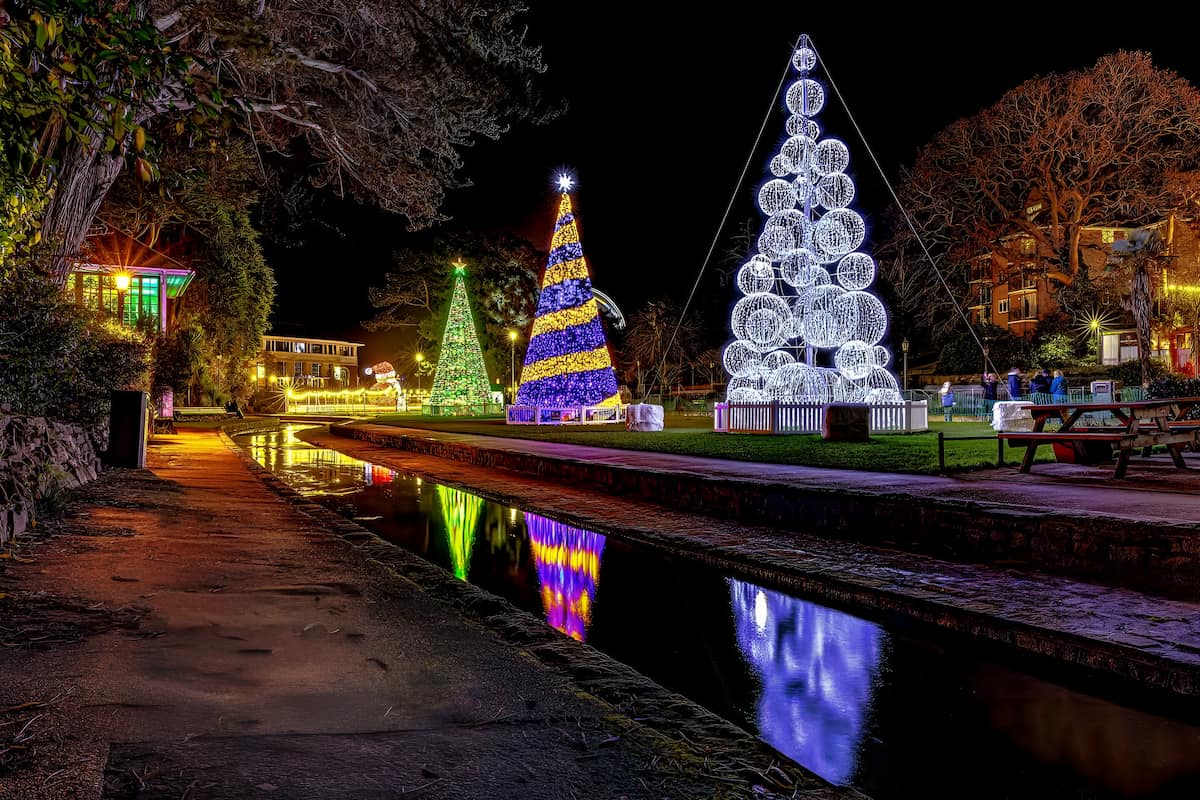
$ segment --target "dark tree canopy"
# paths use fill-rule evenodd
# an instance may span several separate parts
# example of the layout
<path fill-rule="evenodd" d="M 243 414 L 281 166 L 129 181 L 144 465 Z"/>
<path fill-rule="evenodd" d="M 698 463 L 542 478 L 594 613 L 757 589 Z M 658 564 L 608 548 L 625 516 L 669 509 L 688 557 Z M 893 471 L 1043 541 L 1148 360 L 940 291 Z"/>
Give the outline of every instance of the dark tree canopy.
<path fill-rule="evenodd" d="M 539 275 L 546 255 L 524 240 L 508 235 L 493 237 L 461 234 L 439 237 L 427 246 L 399 251 L 382 287 L 370 288 L 369 295 L 372 305 L 379 310 L 375 318 L 364 323 L 370 330 L 409 329 L 416 331 L 416 347 L 435 358 L 447 317 L 453 284 L 452 262 L 461 259 L 466 265 L 466 287 L 489 373 L 494 377 L 509 375 L 510 357 L 509 331 L 517 331 L 516 362 L 520 365 L 538 299 Z M 397 363 L 400 370 L 408 368 L 408 363 Z"/>
<path fill-rule="evenodd" d="M 52 244 L 55 275 L 62 281 L 108 190 L 126 164 L 145 182 L 156 177 L 155 154 L 159 143 L 176 136 L 184 145 L 222 148 L 241 136 L 253 144 L 257 165 L 286 162 L 316 185 L 365 198 L 405 217 L 416 228 L 435 222 L 446 190 L 460 182 L 461 151 L 480 137 L 497 138 L 515 121 L 540 119 L 542 112 L 532 81 L 544 69 L 539 48 L 527 43 L 519 19 L 525 7 L 509 0 L 444 0 L 433 4 L 389 0 L 251 0 L 137 0 L 115 3 L 104 0 L 23 0 L 0 31 L 7 49 L 0 60 L 0 107 L 18 110 L 2 126 L 7 160 L 27 163 L 50 191 L 42 233 Z"/>
<path fill-rule="evenodd" d="M 1030 258 L 1021 241 L 1032 239 L 1045 274 L 1063 285 L 1072 283 L 1085 269 L 1080 249 L 1080 233 L 1085 226 L 1135 226 L 1157 221 L 1183 205 L 1200 161 L 1200 91 L 1171 70 L 1156 68 L 1146 53 L 1119 52 L 1102 57 L 1091 69 L 1037 77 L 1010 91 L 988 109 L 952 124 L 921 150 L 911 171 L 905 175 L 900 196 L 923 238 L 954 286 L 967 286 L 962 271 L 971 260 L 987 252 L 1012 264 Z M 928 287 L 938 286 L 928 263 L 915 247 L 908 230 L 901 228 L 897 258 L 883 264 L 885 271 L 901 263 L 906 281 L 914 267 L 925 274 Z M 940 288 L 928 298 L 924 323 L 954 318 L 951 301 Z"/>

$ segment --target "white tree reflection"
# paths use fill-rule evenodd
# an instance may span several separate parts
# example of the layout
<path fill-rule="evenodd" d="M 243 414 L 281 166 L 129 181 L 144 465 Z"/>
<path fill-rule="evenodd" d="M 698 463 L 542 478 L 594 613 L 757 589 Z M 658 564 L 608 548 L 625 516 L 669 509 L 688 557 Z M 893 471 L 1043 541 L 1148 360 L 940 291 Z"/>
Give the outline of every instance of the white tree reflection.
<path fill-rule="evenodd" d="M 832 783 L 847 784 L 854 773 L 885 633 L 873 623 L 741 581 L 729 579 L 739 647 L 761 679 L 763 689 L 758 704 L 759 735 L 777 749 Z"/>

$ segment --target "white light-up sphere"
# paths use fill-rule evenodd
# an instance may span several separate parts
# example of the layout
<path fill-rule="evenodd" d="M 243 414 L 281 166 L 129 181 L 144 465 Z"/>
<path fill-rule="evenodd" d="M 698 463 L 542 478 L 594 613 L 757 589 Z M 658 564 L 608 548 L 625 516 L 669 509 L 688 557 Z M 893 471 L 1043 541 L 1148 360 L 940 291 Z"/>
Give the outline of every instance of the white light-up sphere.
<path fill-rule="evenodd" d="M 865 239 L 865 224 L 858 214 L 848 209 L 832 209 L 818 221 L 813 231 L 813 241 L 819 251 L 831 257 L 840 257 L 856 249 Z"/>
<path fill-rule="evenodd" d="M 802 248 L 793 251 L 783 258 L 780 263 L 780 275 L 783 280 L 793 287 L 800 288 L 808 287 L 820 282 L 818 272 L 825 274 L 827 284 L 829 275 L 818 264 L 815 256 L 810 250 Z"/>
<path fill-rule="evenodd" d="M 824 106 L 825 94 L 823 87 L 816 81 L 808 78 L 804 78 L 793 83 L 787 91 L 785 98 L 786 105 L 791 113 L 812 116 L 818 114 Z"/>
<path fill-rule="evenodd" d="M 829 209 L 846 208 L 855 197 L 855 187 L 853 181 L 843 172 L 832 172 L 824 176 L 817 185 L 816 197 L 819 203 Z"/>
<path fill-rule="evenodd" d="M 837 299 L 835 312 L 845 327 L 847 339 L 859 339 L 870 344 L 876 344 L 881 341 L 886 331 L 887 323 L 886 312 L 881 301 L 871 293 L 860 291 L 852 291 L 845 293 Z"/>
<path fill-rule="evenodd" d="M 778 178 L 784 178 L 795 172 L 793 165 L 780 155 L 776 155 L 771 160 L 769 167 L 772 174 Z"/>
<path fill-rule="evenodd" d="M 845 256 L 838 262 L 837 271 L 837 279 L 839 284 L 849 290 L 862 290 L 871 285 L 874 280 L 876 272 L 876 264 L 871 257 L 863 253 L 854 252 Z"/>
<path fill-rule="evenodd" d="M 734 376 L 730 378 L 727 384 L 727 390 L 730 391 L 737 388 L 746 388 L 761 389 L 763 384 L 762 376 L 765 372 L 753 377 L 746 377 Z"/>
<path fill-rule="evenodd" d="M 831 394 L 828 383 L 820 371 L 805 364 L 793 363 L 784 366 L 774 372 L 768 380 L 765 391 L 769 399 L 784 402 L 830 402 Z"/>
<path fill-rule="evenodd" d="M 811 236 L 812 225 L 803 213 L 794 209 L 790 209 L 770 217 L 764 225 L 764 231 L 768 229 L 780 229 L 787 230 L 793 239 L 795 247 L 802 247 L 808 242 Z"/>
<path fill-rule="evenodd" d="M 748 378 L 757 374 L 758 369 L 762 366 L 763 358 L 761 354 L 745 342 L 740 340 L 732 343 L 725 349 L 722 360 L 726 371 L 735 378 Z"/>
<path fill-rule="evenodd" d="M 792 60 L 793 67 L 798 71 L 803 72 L 810 72 L 815 66 L 817 60 L 815 51 L 808 47 L 800 47 L 794 52 Z"/>
<path fill-rule="evenodd" d="M 849 337 L 844 336 L 844 326 L 840 325 L 835 313 L 838 299 L 845 293 L 841 288 L 833 285 L 812 286 L 805 291 L 806 306 L 804 310 L 803 335 L 808 343 L 817 347 L 831 347 L 838 346 Z"/>
<path fill-rule="evenodd" d="M 887 367 L 891 360 L 891 355 L 887 348 L 880 345 L 874 345 L 872 348 L 872 365 L 878 367 Z"/>
<path fill-rule="evenodd" d="M 866 378 L 874 367 L 872 350 L 872 346 L 860 340 L 850 340 L 840 346 L 834 354 L 834 362 L 836 367 L 844 376 L 853 380 L 860 380 Z"/>
<path fill-rule="evenodd" d="M 760 209 L 769 216 L 795 207 L 796 203 L 795 191 L 790 182 L 780 179 L 775 179 L 767 182 L 759 191 L 758 200 Z"/>
<path fill-rule="evenodd" d="M 817 144 L 814 140 L 806 136 L 793 136 L 786 140 L 782 146 L 779 155 L 785 162 L 791 166 L 790 172 L 801 172 L 811 167 Z"/>
<path fill-rule="evenodd" d="M 785 130 L 789 136 L 794 136 L 803 135 L 815 140 L 820 136 L 820 127 L 817 122 L 802 115 L 791 115 L 785 123 Z"/>
<path fill-rule="evenodd" d="M 784 350 L 775 350 L 765 355 L 762 360 L 763 367 L 769 371 L 773 372 L 789 364 L 795 363 L 795 359 L 792 354 Z"/>
<path fill-rule="evenodd" d="M 823 175 L 835 172 L 844 172 L 849 164 L 849 150 L 843 142 L 837 139 L 829 138 L 818 143 L 812 162 L 816 169 Z"/>
<path fill-rule="evenodd" d="M 779 261 L 795 249 L 795 241 L 789 229 L 777 227 L 764 229 L 757 241 L 758 250 L 766 257 L 773 261 Z"/>
<path fill-rule="evenodd" d="M 898 380 L 887 370 L 880 367 L 873 367 L 865 379 L 859 381 L 868 392 L 894 393 L 895 401 L 900 401 Z"/>
<path fill-rule="evenodd" d="M 884 405 L 899 404 L 903 402 L 903 398 L 899 390 L 887 388 L 875 388 L 867 390 L 864 401 L 873 405 Z"/>
<path fill-rule="evenodd" d="M 735 304 L 731 317 L 731 328 L 737 338 L 763 353 L 776 349 L 784 344 L 787 323 L 790 316 L 790 310 L 785 301 L 777 295 L 766 293 L 759 293 L 744 297 Z"/>
<path fill-rule="evenodd" d="M 746 295 L 770 291 L 775 284 L 775 272 L 769 259 L 761 255 L 755 255 L 742 266 L 737 275 L 737 284 L 740 291 Z"/>
<path fill-rule="evenodd" d="M 746 387 L 730 388 L 727 393 L 727 402 L 732 403 L 761 403 L 769 401 L 767 396 L 761 391 L 757 389 Z"/>

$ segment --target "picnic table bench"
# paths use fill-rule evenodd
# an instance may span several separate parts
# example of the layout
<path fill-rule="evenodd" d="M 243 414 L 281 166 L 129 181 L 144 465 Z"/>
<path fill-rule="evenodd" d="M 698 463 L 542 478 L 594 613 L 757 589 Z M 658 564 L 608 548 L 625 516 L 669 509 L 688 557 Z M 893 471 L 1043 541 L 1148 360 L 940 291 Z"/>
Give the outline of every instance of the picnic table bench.
<path fill-rule="evenodd" d="M 1091 443 L 1109 444 L 1119 454 L 1113 478 L 1124 478 L 1132 452 L 1140 447 L 1146 454 L 1155 445 L 1166 446 L 1176 468 L 1187 469 L 1181 451 L 1187 445 L 1196 445 L 1200 434 L 1200 421 L 1186 419 L 1188 413 L 1200 403 L 1199 397 L 1125 402 L 1089 403 L 1058 402 L 1031 406 L 1029 410 L 1035 421 L 1033 431 L 1002 431 L 997 433 L 998 438 L 1015 446 L 1025 445 L 1026 451 L 1020 467 L 1020 472 L 1030 472 L 1038 447 L 1043 444 L 1058 444 L 1070 449 L 1080 464 L 1096 460 L 1087 446 Z M 1116 418 L 1121 426 L 1094 428 L 1075 426 L 1089 413 L 1102 413 Z M 1063 423 L 1058 431 L 1044 431 L 1046 422 L 1057 418 Z"/>

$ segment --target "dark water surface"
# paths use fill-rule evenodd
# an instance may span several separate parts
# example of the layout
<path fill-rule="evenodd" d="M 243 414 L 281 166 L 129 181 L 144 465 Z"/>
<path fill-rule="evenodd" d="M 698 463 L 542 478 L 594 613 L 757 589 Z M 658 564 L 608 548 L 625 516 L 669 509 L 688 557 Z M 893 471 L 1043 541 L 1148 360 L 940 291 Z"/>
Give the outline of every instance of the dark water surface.
<path fill-rule="evenodd" d="M 1118 704 L 990 660 L 959 643 L 933 640 L 899 622 L 885 625 L 731 577 L 703 565 L 562 523 L 299 441 L 294 432 L 307 426 L 286 426 L 281 432 L 239 438 L 255 459 L 307 496 L 358 520 L 385 538 L 538 615 L 564 634 L 583 640 L 668 687 L 753 732 L 787 756 L 835 784 L 852 785 L 873 797 L 1024 798 L 1178 797 L 1200 800 L 1200 727 Z"/>

